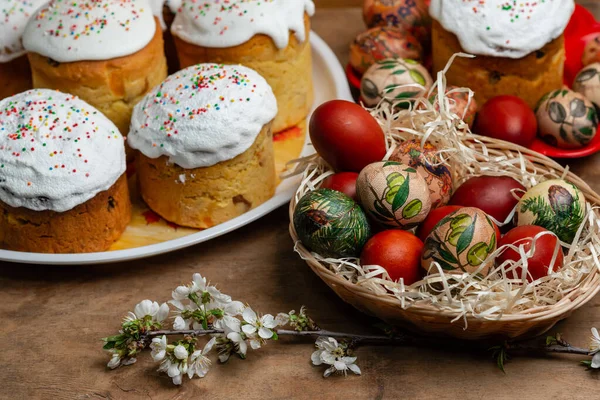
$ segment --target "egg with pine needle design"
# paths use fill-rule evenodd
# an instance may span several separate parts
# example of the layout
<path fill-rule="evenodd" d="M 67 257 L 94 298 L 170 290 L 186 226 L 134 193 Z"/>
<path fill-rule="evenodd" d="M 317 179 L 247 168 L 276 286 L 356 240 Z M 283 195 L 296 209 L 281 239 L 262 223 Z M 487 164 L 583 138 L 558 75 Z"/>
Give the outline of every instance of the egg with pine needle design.
<path fill-rule="evenodd" d="M 566 149 L 580 148 L 586 146 L 595 135 L 598 125 L 598 116 L 595 108 L 591 101 L 586 98 L 581 94 L 568 89 L 560 89 L 548 93 L 541 98 L 535 110 L 538 126 L 538 134 L 541 139 L 553 146 Z"/>
<path fill-rule="evenodd" d="M 390 27 L 375 27 L 364 32 L 358 35 L 350 46 L 350 65 L 360 74 L 364 74 L 366 70 L 378 61 L 393 58 L 405 58 L 421 60 L 423 56 L 423 50 L 421 45 L 417 39 L 411 34 L 398 28 Z"/>
<path fill-rule="evenodd" d="M 383 99 L 390 103 L 398 103 L 402 101 L 411 100 L 422 96 L 431 88 L 433 81 L 426 68 L 413 59 L 386 59 L 377 62 L 368 69 L 363 76 L 361 82 L 361 96 L 364 103 L 370 107 L 376 106 Z"/>
<path fill-rule="evenodd" d="M 426 218 L 431 208 L 429 189 L 425 180 L 415 169 L 407 165 L 392 161 L 382 161 L 370 164 L 361 171 L 357 180 L 357 194 L 364 209 L 374 220 L 385 226 L 403 229 L 410 229 L 416 226 Z"/>
<path fill-rule="evenodd" d="M 581 94 L 593 103 L 596 107 L 600 107 L 600 62 L 596 62 L 585 67 L 578 73 L 574 81 L 573 90 Z"/>
<path fill-rule="evenodd" d="M 531 225 L 541 226 L 554 233 L 563 242 L 571 244 L 580 226 L 584 220 L 586 212 L 586 202 L 583 193 L 573 184 L 561 179 L 552 179 L 538 184 L 529 189 L 520 200 L 517 206 L 516 218 L 518 226 Z"/>
<path fill-rule="evenodd" d="M 408 140 L 401 143 L 390 157 L 390 161 L 396 161 L 404 164 L 416 169 L 419 174 L 424 178 L 428 186 L 430 193 L 430 198 L 432 205 L 432 209 L 442 206 L 448 203 L 452 194 L 452 188 L 453 184 L 452 173 L 449 165 L 441 162 L 441 159 L 437 155 L 438 149 L 427 141 L 422 148 L 420 140 Z"/>
<path fill-rule="evenodd" d="M 342 258 L 347 257 L 358 257 L 363 247 L 371 235 L 370 227 L 366 216 L 360 206 L 349 197 L 338 191 L 323 188 L 305 194 L 296 205 L 293 215 L 293 221 L 294 227 L 302 243 L 311 251 L 315 252 L 324 257 Z"/>
<path fill-rule="evenodd" d="M 470 273 L 477 272 L 485 277 L 494 263 L 488 260 L 488 256 L 496 250 L 499 233 L 498 229 L 486 213 L 477 208 L 467 207 L 458 210 L 441 219 L 426 239 L 420 266 L 430 273 L 437 273 L 438 269 L 431 266 L 436 261 L 445 272 L 454 273 Z"/>

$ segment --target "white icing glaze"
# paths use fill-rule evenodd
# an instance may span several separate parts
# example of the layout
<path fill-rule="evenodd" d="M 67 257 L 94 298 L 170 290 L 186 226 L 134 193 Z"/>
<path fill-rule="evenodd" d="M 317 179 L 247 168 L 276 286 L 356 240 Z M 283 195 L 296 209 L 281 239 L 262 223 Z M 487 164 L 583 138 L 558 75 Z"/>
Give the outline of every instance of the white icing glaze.
<path fill-rule="evenodd" d="M 170 76 L 160 85 L 154 88 L 134 109 L 130 131 L 127 138 L 129 145 L 151 158 L 167 156 L 169 161 L 187 169 L 212 166 L 220 162 L 234 158 L 248 149 L 253 143 L 265 124 L 273 120 L 277 113 L 276 99 L 268 83 L 255 71 L 243 66 L 226 66 L 214 64 L 199 64 L 180 71 Z"/>
<path fill-rule="evenodd" d="M 149 0 L 153 15 L 159 19 L 160 24 L 163 31 L 166 30 L 167 26 L 164 19 L 163 10 L 164 6 L 170 1 L 160 0 Z"/>
<path fill-rule="evenodd" d="M 257 34 L 269 35 L 279 49 L 287 47 L 289 40 L 289 34 L 292 30 L 300 43 L 307 39 L 304 24 L 304 14 L 313 15 L 315 10 L 315 6 L 312 0 L 214 0 L 210 2 L 202 0 L 182 0 L 171 29 L 174 34 L 186 42 L 205 47 L 221 48 L 241 45 Z M 170 6 L 174 7 L 176 2 Z"/>
<path fill-rule="evenodd" d="M 574 10 L 574 0 L 540 0 L 528 2 L 513 0 L 431 0 L 430 14 L 435 19 L 448 31 L 457 36 L 463 49 L 467 52 L 478 55 L 512 58 L 521 58 L 539 49 L 563 33 Z"/>
<path fill-rule="evenodd" d="M 13 207 L 23 207 L 38 211 L 48 210 L 64 212 L 94 197 L 97 193 L 109 189 L 126 170 L 124 140 L 115 125 L 97 110 L 77 97 L 49 89 L 33 89 L 0 101 L 0 200 Z"/>
<path fill-rule="evenodd" d="M 105 60 L 130 55 L 144 48 L 152 39 L 156 30 L 156 24 L 150 3 L 146 0 L 84 0 L 80 3 L 69 0 L 52 0 L 48 5 L 40 9 L 27 25 L 23 38 L 23 45 L 27 51 L 34 52 L 61 62 L 71 62 L 87 60 Z"/>
<path fill-rule="evenodd" d="M 21 39 L 27 23 L 38 8 L 45 4 L 49 0 L 0 0 L 1 15 L 0 24 L 0 63 L 8 62 L 20 56 L 25 54 Z"/>

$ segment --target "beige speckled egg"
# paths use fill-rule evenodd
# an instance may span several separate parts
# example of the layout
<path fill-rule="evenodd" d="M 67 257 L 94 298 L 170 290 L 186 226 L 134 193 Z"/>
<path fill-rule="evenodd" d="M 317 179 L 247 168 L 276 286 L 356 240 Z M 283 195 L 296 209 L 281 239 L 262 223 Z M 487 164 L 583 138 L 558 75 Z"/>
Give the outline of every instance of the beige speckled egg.
<path fill-rule="evenodd" d="M 424 45 L 429 44 L 431 35 L 431 18 L 428 11 L 428 7 L 425 0 L 365 0 L 363 4 L 363 17 L 366 24 L 370 28 L 377 26 L 392 26 L 401 28 L 411 33 Z"/>
<path fill-rule="evenodd" d="M 413 99 L 421 96 L 430 89 L 433 81 L 426 68 L 416 61 L 409 59 L 386 59 L 377 62 L 368 69 L 363 76 L 361 82 L 361 96 L 365 104 L 371 107 L 376 105 L 383 99 L 391 103 L 401 102 L 402 100 Z"/>
<path fill-rule="evenodd" d="M 600 61 L 595 63 L 591 64 L 581 70 L 576 77 L 573 85 L 573 89 L 591 101 L 596 107 L 600 107 Z"/>
<path fill-rule="evenodd" d="M 528 190 L 518 202 L 516 216 L 518 225 L 535 225 L 540 226 L 556 234 L 560 240 L 570 244 L 584 219 L 586 212 L 586 204 L 584 196 L 578 188 L 569 182 L 559 179 L 554 179 L 539 183 Z"/>
<path fill-rule="evenodd" d="M 485 276 L 494 262 L 485 262 L 489 255 L 497 249 L 498 231 L 495 225 L 485 212 L 477 208 L 467 207 L 458 210 L 443 218 L 436 226 L 425 242 L 421 263 L 422 268 L 431 273 L 438 273 L 437 268 L 430 268 L 432 262 L 438 262 L 445 272 L 471 273 L 482 269 L 478 272 Z"/>
<path fill-rule="evenodd" d="M 421 60 L 423 56 L 423 50 L 421 45 L 417 39 L 411 34 L 398 28 L 390 27 L 375 27 L 364 32 L 358 35 L 350 47 L 350 64 L 358 73 L 362 74 L 377 61 L 392 58 L 406 58 L 410 59 Z"/>
<path fill-rule="evenodd" d="M 430 197 L 433 209 L 447 204 L 451 196 L 453 183 L 451 170 L 449 165 L 441 162 L 437 155 L 438 149 L 428 142 L 422 148 L 420 140 L 409 140 L 400 144 L 390 157 L 390 161 L 396 161 L 404 164 L 416 169 L 419 174 L 424 178 L 428 186 L 430 193 Z"/>
<path fill-rule="evenodd" d="M 584 66 L 586 66 L 596 62 L 600 62 L 600 33 L 596 33 L 595 35 L 587 37 L 587 40 L 582 57 L 582 62 Z"/>
<path fill-rule="evenodd" d="M 474 96 L 469 103 L 468 92 L 465 90 L 461 90 L 467 88 L 461 88 L 450 85 L 446 87 L 446 96 L 449 100 L 450 112 L 457 115 L 460 118 L 472 128 L 477 111 L 478 106 Z M 437 93 L 433 93 L 429 99 L 430 103 L 434 104 L 436 110 L 439 110 L 439 105 L 437 99 Z"/>
<path fill-rule="evenodd" d="M 598 124 L 598 117 L 594 105 L 581 94 L 568 89 L 564 88 L 547 93 L 541 98 L 535 110 L 538 124 L 538 134 L 540 138 L 553 146 L 566 149 L 579 148 L 588 144 L 595 135 Z"/>
<path fill-rule="evenodd" d="M 357 194 L 364 209 L 375 220 L 386 226 L 404 229 L 411 229 L 426 218 L 431 208 L 431 204 L 428 186 L 423 178 L 419 175 L 415 169 L 401 163 L 390 161 L 382 161 L 367 165 L 360 173 L 356 184 Z"/>

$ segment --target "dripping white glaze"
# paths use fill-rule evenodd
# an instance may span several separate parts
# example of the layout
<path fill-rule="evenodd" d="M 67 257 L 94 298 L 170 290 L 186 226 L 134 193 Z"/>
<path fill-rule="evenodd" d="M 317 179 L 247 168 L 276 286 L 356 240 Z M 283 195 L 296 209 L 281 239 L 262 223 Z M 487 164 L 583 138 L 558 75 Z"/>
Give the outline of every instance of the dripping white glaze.
<path fill-rule="evenodd" d="M 8 62 L 26 53 L 22 43 L 22 36 L 26 26 L 31 17 L 35 14 L 36 10 L 47 2 L 47 0 L 0 0 L 0 63 Z"/>

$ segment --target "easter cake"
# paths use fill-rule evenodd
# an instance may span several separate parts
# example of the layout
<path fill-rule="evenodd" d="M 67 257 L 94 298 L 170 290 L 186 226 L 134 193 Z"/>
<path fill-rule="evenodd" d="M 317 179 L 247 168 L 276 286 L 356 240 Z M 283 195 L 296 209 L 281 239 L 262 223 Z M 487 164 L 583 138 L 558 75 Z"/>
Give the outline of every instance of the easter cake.
<path fill-rule="evenodd" d="M 502 94 L 520 96 L 532 108 L 545 93 L 562 87 L 565 57 L 564 40 L 564 31 L 574 10 L 574 0 L 550 0 L 543 2 L 522 3 L 515 1 L 498 2 L 492 1 L 431 0 L 430 13 L 433 19 L 432 38 L 434 72 L 442 70 L 453 54 L 461 52 L 476 55 L 474 59 L 456 58 L 446 75 L 449 84 L 471 88 L 475 93 L 476 100 L 481 104 L 492 97 Z"/>
<path fill-rule="evenodd" d="M 160 85 L 155 88 L 135 107 L 127 143 L 139 151 L 136 168 L 142 197 L 152 210 L 170 222 L 194 228 L 208 228 L 238 216 L 270 199 L 275 191 L 275 170 L 272 137 L 272 123 L 277 113 L 277 101 L 269 85 L 258 73 L 244 66 L 227 66 L 215 64 L 199 64 L 180 71 L 170 76 Z"/>
<path fill-rule="evenodd" d="M 50 253 L 73 253 L 106 251 L 121 235 L 130 219 L 131 207 L 125 171 L 124 139 L 114 124 L 95 109 L 75 96 L 47 89 L 33 89 L 0 101 L 0 248 L 18 251 Z"/>
<path fill-rule="evenodd" d="M 153 15 L 150 3 L 146 0 L 84 0 L 80 2 L 61 0 L 52 0 L 49 4 L 39 10 L 26 29 L 23 38 L 23 45 L 27 51 L 32 70 L 34 87 L 55 89 L 76 95 L 90 103 L 115 123 L 123 135 L 127 134 L 133 107 L 151 88 L 159 84 L 168 74 L 164 55 L 162 31 L 159 21 Z"/>
<path fill-rule="evenodd" d="M 2 17 L 0 20 L 0 99 L 8 97 L 20 92 L 30 89 L 32 86 L 30 69 L 25 50 L 22 45 L 22 35 L 28 22 L 37 9 L 47 2 L 47 0 L 1 0 Z"/>
<path fill-rule="evenodd" d="M 279 113 L 273 123 L 273 131 L 276 133 L 292 127 L 304 120 L 309 112 L 313 102 L 311 49 L 309 42 L 310 23 L 309 18 L 314 12 L 315 6 L 311 0 L 243 0 L 230 1 L 225 4 L 217 4 L 184 0 L 178 10 L 171 30 L 174 37 L 181 68 L 201 63 L 242 64 L 256 71 L 268 81 L 277 99 Z"/>

